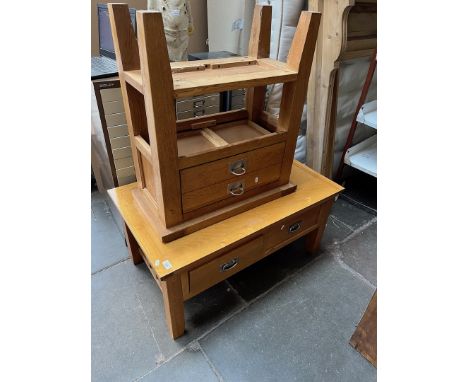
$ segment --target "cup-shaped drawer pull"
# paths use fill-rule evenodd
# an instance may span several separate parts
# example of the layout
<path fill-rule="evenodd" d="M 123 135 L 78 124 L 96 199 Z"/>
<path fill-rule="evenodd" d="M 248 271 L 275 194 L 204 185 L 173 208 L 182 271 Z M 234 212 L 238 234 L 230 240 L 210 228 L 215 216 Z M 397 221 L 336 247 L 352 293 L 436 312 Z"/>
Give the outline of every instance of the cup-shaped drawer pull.
<path fill-rule="evenodd" d="M 289 227 L 289 233 L 293 233 L 297 231 L 301 228 L 301 222 L 297 222 L 293 224 Z"/>
<path fill-rule="evenodd" d="M 245 160 L 242 159 L 229 164 L 229 170 L 231 173 L 232 174 L 238 176 L 244 175 L 246 172 L 246 165 Z"/>
<path fill-rule="evenodd" d="M 237 196 L 242 195 L 244 192 L 244 182 L 236 182 L 234 183 L 230 183 L 228 186 L 228 191 L 230 195 Z"/>
<path fill-rule="evenodd" d="M 220 266 L 220 272 L 225 272 L 231 269 L 232 269 L 237 266 L 239 258 L 238 260 L 237 256 L 236 258 L 234 258 L 225 263 Z"/>

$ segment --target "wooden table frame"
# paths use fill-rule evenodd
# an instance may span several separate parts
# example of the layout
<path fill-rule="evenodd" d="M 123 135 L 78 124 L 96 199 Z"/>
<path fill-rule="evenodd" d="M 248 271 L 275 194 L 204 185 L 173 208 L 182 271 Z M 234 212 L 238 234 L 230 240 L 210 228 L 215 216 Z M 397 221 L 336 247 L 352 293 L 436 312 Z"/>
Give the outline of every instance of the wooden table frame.
<path fill-rule="evenodd" d="M 318 250 L 334 198 L 344 188 L 297 162 L 294 162 L 292 176 L 298 187 L 296 192 L 227 219 L 169 243 L 162 243 L 159 237 L 145 215 L 137 207 L 133 192 L 137 187 L 136 183 L 109 190 L 109 194 L 123 217 L 128 251 L 135 265 L 145 262 L 162 292 L 167 323 L 170 334 L 174 339 L 182 335 L 185 329 L 184 301 L 196 295 L 305 235 L 307 251 L 312 253 Z"/>

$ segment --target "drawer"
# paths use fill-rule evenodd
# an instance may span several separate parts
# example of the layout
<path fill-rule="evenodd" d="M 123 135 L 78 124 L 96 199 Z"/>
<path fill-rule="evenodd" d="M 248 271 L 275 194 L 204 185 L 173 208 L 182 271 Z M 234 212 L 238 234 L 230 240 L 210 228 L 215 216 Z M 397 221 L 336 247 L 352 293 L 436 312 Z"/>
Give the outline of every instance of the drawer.
<path fill-rule="evenodd" d="M 122 100 L 122 94 L 120 86 L 115 88 L 103 89 L 101 89 L 101 98 L 103 103 L 108 102 L 110 102 L 118 100 Z"/>
<path fill-rule="evenodd" d="M 119 137 L 111 139 L 110 140 L 111 148 L 114 149 L 123 148 L 129 146 L 130 146 L 130 140 L 129 136 L 124 136 L 126 137 Z"/>
<path fill-rule="evenodd" d="M 118 178 L 122 178 L 131 176 L 135 176 L 135 170 L 133 166 L 128 167 L 119 169 L 116 170 L 116 174 Z"/>
<path fill-rule="evenodd" d="M 189 100 L 181 101 L 176 102 L 176 109 L 178 113 L 189 111 L 193 111 L 204 108 L 214 106 L 219 106 L 219 95 L 215 96 L 194 98 Z"/>
<path fill-rule="evenodd" d="M 134 173 L 133 175 L 124 176 L 126 175 L 121 176 L 117 176 L 118 181 L 118 185 L 120 186 L 135 182 L 136 182 L 136 177 Z"/>
<path fill-rule="evenodd" d="M 105 115 L 105 116 L 107 127 L 112 127 L 114 126 L 123 125 L 127 123 L 126 120 L 125 113 L 116 113 L 118 114 L 113 114 Z"/>
<path fill-rule="evenodd" d="M 273 249 L 276 250 L 280 243 L 284 245 L 298 238 L 306 233 L 311 231 L 317 224 L 320 210 L 320 206 L 318 206 L 301 213 L 294 217 L 290 217 L 279 222 L 271 227 L 265 234 L 265 249 L 269 251 Z"/>
<path fill-rule="evenodd" d="M 107 115 L 119 113 L 124 113 L 124 109 L 123 102 L 122 100 L 117 100 L 115 101 L 114 101 L 103 103 L 103 106 L 104 114 Z"/>
<path fill-rule="evenodd" d="M 131 156 L 125 158 L 115 159 L 114 162 L 116 170 L 133 166 L 133 160 Z"/>
<path fill-rule="evenodd" d="M 122 125 L 120 125 L 112 127 L 109 127 L 108 130 L 109 137 L 110 139 L 124 136 L 128 136 L 128 128 L 126 124 Z"/>
<path fill-rule="evenodd" d="M 240 246 L 189 272 L 189 290 L 190 295 L 196 294 L 231 276 L 254 263 L 264 256 L 263 245 L 263 236 L 260 236 Z"/>
<path fill-rule="evenodd" d="M 233 203 L 244 194 L 256 188 L 273 182 L 279 179 L 281 168 L 281 163 L 254 171 L 235 179 L 230 179 L 182 194 L 182 202 L 183 212 L 186 213 L 222 200 L 230 198 Z"/>
<path fill-rule="evenodd" d="M 285 144 L 282 142 L 277 144 L 250 151 L 245 153 L 211 162 L 197 166 L 184 169 L 180 172 L 182 193 L 186 193 L 198 189 L 203 188 L 209 185 L 219 183 L 225 181 L 232 181 L 237 180 L 256 171 L 282 162 L 284 148 Z"/>
<path fill-rule="evenodd" d="M 131 156 L 132 156 L 132 154 L 131 147 L 129 146 L 121 148 L 113 149 L 112 152 L 114 159 L 115 160 L 125 158 Z"/>
<path fill-rule="evenodd" d="M 216 106 L 211 106 L 192 110 L 181 112 L 177 112 L 177 116 L 176 114 L 178 120 L 192 118 L 201 116 L 206 115 L 214 114 L 219 112 L 219 105 L 214 105 Z"/>

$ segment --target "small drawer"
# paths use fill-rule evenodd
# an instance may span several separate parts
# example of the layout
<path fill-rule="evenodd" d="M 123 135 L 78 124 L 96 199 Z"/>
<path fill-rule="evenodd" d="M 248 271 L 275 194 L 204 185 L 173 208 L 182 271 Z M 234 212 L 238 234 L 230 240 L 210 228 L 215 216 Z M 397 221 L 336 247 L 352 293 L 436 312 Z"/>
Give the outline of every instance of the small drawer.
<path fill-rule="evenodd" d="M 130 146 L 130 140 L 129 136 L 124 136 L 126 137 L 119 137 L 111 139 L 110 140 L 111 148 L 114 149 L 124 148 L 125 147 Z"/>
<path fill-rule="evenodd" d="M 281 163 L 251 172 L 247 175 L 242 176 L 235 179 L 231 179 L 205 187 L 191 191 L 182 195 L 182 202 L 183 212 L 186 213 L 222 200 L 230 198 L 233 203 L 240 199 L 241 200 L 243 195 L 248 192 L 253 190 L 258 187 L 271 183 L 279 179 L 281 168 Z"/>
<path fill-rule="evenodd" d="M 275 251 L 280 244 L 286 244 L 298 238 L 306 233 L 311 231 L 317 224 L 320 210 L 320 206 L 317 206 L 302 213 L 294 217 L 291 217 L 279 222 L 271 227 L 265 234 L 265 249 L 269 251 L 273 249 Z"/>
<path fill-rule="evenodd" d="M 193 270 L 189 271 L 189 285 L 190 295 L 196 294 L 231 276 L 259 260 L 264 256 L 263 245 L 263 236 L 260 236 L 240 246 Z"/>
<path fill-rule="evenodd" d="M 122 100 L 122 95 L 121 88 L 119 87 L 114 87 L 116 88 L 102 89 L 101 90 L 101 98 L 103 103 L 110 102 L 118 100 Z"/>
<path fill-rule="evenodd" d="M 133 160 L 131 156 L 125 158 L 115 159 L 114 162 L 116 170 L 133 166 Z"/>
<path fill-rule="evenodd" d="M 131 156 L 132 156 L 132 154 L 131 147 L 129 146 L 121 148 L 113 149 L 112 152 L 114 159 L 115 160 L 125 158 Z"/>
<path fill-rule="evenodd" d="M 128 128 L 126 124 L 122 125 L 120 125 L 112 127 L 109 127 L 108 130 L 109 137 L 110 139 L 124 136 L 128 136 Z"/>
<path fill-rule="evenodd" d="M 115 114 L 111 114 L 105 115 L 105 116 L 107 127 L 111 127 L 125 124 L 127 123 L 126 120 L 125 113 L 119 113 Z"/>
<path fill-rule="evenodd" d="M 117 176 L 118 181 L 118 185 L 121 186 L 131 183 L 135 182 L 136 181 L 136 177 L 135 174 L 131 174 L 133 175 L 124 176 L 126 175 L 121 176 Z"/>
<path fill-rule="evenodd" d="M 123 102 L 122 100 L 118 100 L 114 101 L 103 103 L 103 106 L 104 114 L 108 115 L 113 114 L 120 113 L 124 113 L 124 109 Z"/>
<path fill-rule="evenodd" d="M 182 193 L 187 193 L 194 190 L 199 189 L 228 180 L 232 182 L 241 178 L 245 175 L 249 175 L 253 172 L 282 162 L 283 154 L 285 143 L 279 143 L 274 145 L 269 146 L 258 149 L 234 156 L 225 158 L 190 168 L 184 169 L 180 172 Z"/>
<path fill-rule="evenodd" d="M 128 167 L 116 170 L 116 174 L 118 178 L 122 178 L 130 176 L 135 176 L 135 170 L 133 166 Z"/>

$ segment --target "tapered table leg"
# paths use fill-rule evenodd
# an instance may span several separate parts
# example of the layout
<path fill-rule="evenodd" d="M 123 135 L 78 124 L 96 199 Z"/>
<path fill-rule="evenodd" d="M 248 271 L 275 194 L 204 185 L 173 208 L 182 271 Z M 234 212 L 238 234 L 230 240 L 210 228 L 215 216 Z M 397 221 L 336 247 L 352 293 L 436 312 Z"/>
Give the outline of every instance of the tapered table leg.
<path fill-rule="evenodd" d="M 127 244 L 127 246 L 130 257 L 135 265 L 139 264 L 143 262 L 143 259 L 139 251 L 139 246 L 135 238 L 130 230 L 127 225 L 128 224 L 124 224 L 124 231 Z"/>
<path fill-rule="evenodd" d="M 185 328 L 184 305 L 181 280 L 180 276 L 176 274 L 171 276 L 166 279 L 161 281 L 161 286 L 164 302 L 166 319 L 169 330 L 173 339 L 180 337 L 184 332 Z"/>

